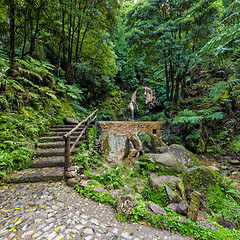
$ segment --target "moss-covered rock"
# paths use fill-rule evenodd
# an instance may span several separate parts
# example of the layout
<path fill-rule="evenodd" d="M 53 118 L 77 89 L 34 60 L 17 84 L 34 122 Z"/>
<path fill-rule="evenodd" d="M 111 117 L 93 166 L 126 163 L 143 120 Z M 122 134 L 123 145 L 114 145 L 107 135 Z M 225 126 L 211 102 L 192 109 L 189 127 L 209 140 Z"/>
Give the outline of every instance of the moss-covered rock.
<path fill-rule="evenodd" d="M 185 169 L 190 168 L 196 166 L 200 166 L 198 158 L 190 151 L 185 148 L 185 147 L 181 145 L 173 144 L 174 145 L 159 148 L 160 152 L 163 153 L 170 152 L 174 154 L 177 159 L 182 165 Z"/>
<path fill-rule="evenodd" d="M 220 174 L 214 171 L 213 171 L 206 167 L 202 166 L 198 166 L 188 169 L 188 171 L 182 174 L 182 177 L 181 177 L 185 186 L 186 187 L 197 191 L 206 188 L 211 185 L 213 184 L 217 184 L 220 180 L 221 177 Z"/>
<path fill-rule="evenodd" d="M 150 186 L 154 189 L 156 190 L 166 185 L 173 188 L 176 184 L 176 182 L 177 184 L 180 180 L 181 179 L 175 176 L 157 176 L 156 174 L 152 173 L 151 173 L 149 178 L 150 180 Z"/>
<path fill-rule="evenodd" d="M 165 152 L 167 153 L 157 154 L 150 153 L 140 156 L 139 161 L 144 161 L 155 164 L 161 166 L 161 170 L 162 169 L 167 172 L 173 174 L 177 173 L 181 173 L 185 171 L 185 169 L 182 165 L 177 159 L 174 154 L 170 152 Z"/>

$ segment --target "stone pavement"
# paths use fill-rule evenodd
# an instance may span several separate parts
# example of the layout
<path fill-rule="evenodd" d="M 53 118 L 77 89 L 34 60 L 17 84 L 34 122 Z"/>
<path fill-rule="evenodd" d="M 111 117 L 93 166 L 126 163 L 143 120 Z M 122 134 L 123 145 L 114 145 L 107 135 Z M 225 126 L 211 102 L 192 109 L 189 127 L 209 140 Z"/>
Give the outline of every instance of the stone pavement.
<path fill-rule="evenodd" d="M 150 226 L 145 226 L 140 224 L 126 223 L 122 223 L 117 220 L 114 213 L 114 209 L 110 206 L 98 203 L 84 197 L 80 196 L 71 188 L 60 182 L 55 183 L 30 183 L 12 184 L 4 186 L 0 186 L 0 240 L 14 240 L 47 239 L 51 240 L 70 239 L 101 240 L 148 240 L 161 239 L 186 240 L 191 238 L 159 230 Z"/>

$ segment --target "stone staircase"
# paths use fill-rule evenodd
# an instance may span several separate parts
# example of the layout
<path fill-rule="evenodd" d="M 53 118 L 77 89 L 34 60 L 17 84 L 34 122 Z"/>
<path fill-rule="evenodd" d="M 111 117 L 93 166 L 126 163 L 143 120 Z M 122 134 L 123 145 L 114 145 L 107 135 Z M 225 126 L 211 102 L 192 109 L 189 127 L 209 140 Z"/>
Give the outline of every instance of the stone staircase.
<path fill-rule="evenodd" d="M 63 136 L 77 125 L 58 125 L 51 128 L 50 131 L 45 133 L 45 136 L 39 138 L 39 142 L 35 151 L 34 158 L 30 164 L 29 168 L 23 171 L 20 171 L 7 177 L 6 181 L 11 182 L 22 182 L 55 181 L 61 181 L 64 177 L 64 167 L 65 159 L 64 161 L 65 146 L 65 142 Z M 71 139 L 71 145 L 76 140 L 82 130 L 83 130 L 84 126 L 81 126 L 77 131 L 72 134 Z M 72 153 L 73 154 L 77 152 L 78 143 Z M 72 155 L 71 160 L 75 159 Z"/>

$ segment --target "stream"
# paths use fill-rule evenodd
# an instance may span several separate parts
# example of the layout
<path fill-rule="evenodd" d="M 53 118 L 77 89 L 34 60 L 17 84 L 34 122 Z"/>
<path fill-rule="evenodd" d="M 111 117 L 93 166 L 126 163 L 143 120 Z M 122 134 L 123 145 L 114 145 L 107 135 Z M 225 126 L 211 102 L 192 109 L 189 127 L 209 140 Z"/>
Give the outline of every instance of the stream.
<path fill-rule="evenodd" d="M 233 179 L 236 183 L 237 181 L 237 186 L 240 190 L 240 164 L 239 157 L 237 156 L 221 156 L 217 159 L 216 159 L 213 157 L 202 155 L 197 155 L 198 158 L 201 165 L 208 167 L 209 167 L 218 171 Z"/>

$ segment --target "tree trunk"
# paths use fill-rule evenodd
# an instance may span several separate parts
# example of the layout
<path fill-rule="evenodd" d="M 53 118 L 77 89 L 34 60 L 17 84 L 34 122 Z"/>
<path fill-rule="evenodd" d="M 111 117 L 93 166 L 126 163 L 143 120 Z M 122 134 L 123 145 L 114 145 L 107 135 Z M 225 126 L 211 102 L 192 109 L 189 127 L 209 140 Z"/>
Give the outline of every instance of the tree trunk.
<path fill-rule="evenodd" d="M 34 52 L 35 52 L 36 42 L 38 31 L 39 26 L 40 14 L 40 9 L 39 7 L 37 15 L 37 19 L 35 31 L 34 35 L 32 32 L 30 47 L 30 53 L 29 51 L 30 56 L 33 56 Z"/>
<path fill-rule="evenodd" d="M 169 101 L 169 77 L 167 65 L 167 61 L 165 59 L 164 64 L 165 62 L 165 71 L 166 85 L 166 89 L 167 101 Z M 165 58 L 166 59 L 166 55 Z"/>
<path fill-rule="evenodd" d="M 10 68 L 12 69 L 14 65 L 15 61 L 15 8 L 14 4 L 15 6 L 14 0 L 12 0 L 10 4 L 10 56 L 9 54 L 10 60 Z"/>
<path fill-rule="evenodd" d="M 173 101 L 174 87 L 174 74 L 172 61 L 170 59 L 170 73 L 169 74 L 171 82 L 171 90 L 170 101 L 172 102 Z"/>
<path fill-rule="evenodd" d="M 22 51 L 22 58 L 24 61 L 24 56 L 26 55 L 24 55 L 27 39 L 27 25 L 28 11 L 28 6 L 26 10 L 26 13 L 25 17 L 26 15 L 24 26 L 24 39 Z"/>

